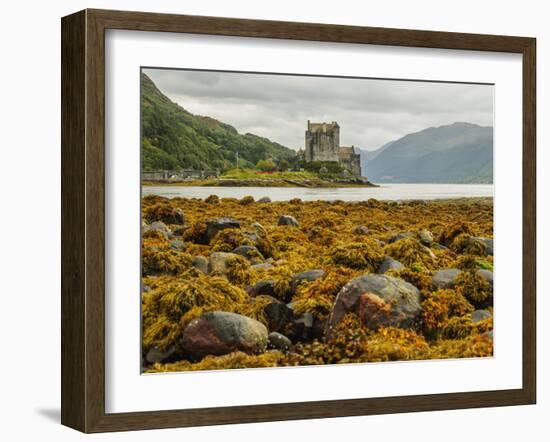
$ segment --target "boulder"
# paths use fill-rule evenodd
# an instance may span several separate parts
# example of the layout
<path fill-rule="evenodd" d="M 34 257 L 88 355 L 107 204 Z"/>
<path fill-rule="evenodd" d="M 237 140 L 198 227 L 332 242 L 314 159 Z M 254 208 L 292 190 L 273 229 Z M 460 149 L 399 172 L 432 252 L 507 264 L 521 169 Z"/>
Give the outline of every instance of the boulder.
<path fill-rule="evenodd" d="M 492 313 L 487 310 L 475 310 L 471 315 L 471 319 L 473 323 L 476 323 L 492 317 Z"/>
<path fill-rule="evenodd" d="M 256 202 L 261 203 L 270 203 L 271 201 L 270 197 L 269 197 L 266 196 L 261 198 Z"/>
<path fill-rule="evenodd" d="M 251 227 L 258 235 L 262 237 L 266 237 L 267 236 L 267 232 L 262 224 L 257 222 L 253 222 L 255 223 L 251 224 Z"/>
<path fill-rule="evenodd" d="M 278 225 L 282 225 L 298 227 L 300 225 L 299 224 L 295 217 L 294 217 L 290 215 L 281 215 L 278 221 Z"/>
<path fill-rule="evenodd" d="M 311 312 L 306 312 L 301 315 L 293 319 L 292 324 L 292 337 L 299 341 L 308 341 L 313 338 L 314 318 Z"/>
<path fill-rule="evenodd" d="M 350 281 L 341 289 L 335 300 L 329 320 L 328 328 L 329 336 L 336 325 L 344 318 L 347 313 L 354 313 L 358 315 L 364 325 L 371 329 L 376 329 L 382 326 L 391 326 L 403 328 L 409 328 L 414 326 L 421 311 L 420 298 L 420 293 L 418 289 L 409 283 L 399 278 L 384 275 L 366 274 Z"/>
<path fill-rule="evenodd" d="M 241 227 L 240 222 L 232 218 L 226 217 L 222 217 L 224 218 L 210 219 L 206 221 L 205 239 L 208 244 L 214 238 L 219 231 L 226 229 L 233 228 L 237 229 Z"/>
<path fill-rule="evenodd" d="M 434 240 L 433 236 L 431 232 L 425 229 L 418 231 L 418 236 L 421 243 L 426 246 L 430 247 L 434 241 Z"/>
<path fill-rule="evenodd" d="M 378 274 L 383 274 L 389 270 L 400 270 L 406 268 L 403 264 L 389 256 L 385 256 L 379 267 L 377 271 Z"/>
<path fill-rule="evenodd" d="M 184 330 L 182 336 L 182 347 L 188 356 L 193 359 L 200 359 L 208 355 L 222 355 L 236 351 L 240 351 L 250 354 L 257 354 L 266 350 L 268 339 L 268 332 L 266 327 L 260 322 L 242 315 L 228 312 L 215 311 L 206 313 L 190 322 Z"/>
<path fill-rule="evenodd" d="M 272 280 L 260 280 L 255 285 L 247 287 L 246 291 L 251 297 L 255 297 L 261 295 L 275 296 L 275 291 L 276 281 Z"/>
<path fill-rule="evenodd" d="M 160 221 L 156 221 L 148 225 L 143 225 L 142 228 L 142 233 L 144 233 L 150 231 L 154 231 L 159 232 L 166 238 L 167 238 L 171 235 L 171 231 L 170 230 L 164 222 Z"/>
<path fill-rule="evenodd" d="M 208 271 L 209 263 L 208 259 L 203 256 L 198 255 L 194 257 L 191 263 L 192 266 L 206 274 L 208 274 Z"/>
<path fill-rule="evenodd" d="M 209 274 L 213 273 L 222 274 L 222 275 L 226 273 L 228 262 L 235 258 L 241 256 L 233 253 L 221 252 L 215 252 L 210 255 L 209 259 L 208 268 L 208 272 Z"/>
<path fill-rule="evenodd" d="M 276 332 L 271 332 L 268 336 L 269 346 L 274 349 L 285 351 L 289 349 L 292 344 L 291 340 L 284 335 L 280 333 Z"/>
<path fill-rule="evenodd" d="M 249 260 L 251 264 L 259 264 L 264 262 L 264 257 L 255 246 L 245 245 L 241 245 L 234 249 L 232 253 L 242 256 Z"/>
<path fill-rule="evenodd" d="M 454 288 L 456 283 L 456 279 L 462 270 L 453 268 L 454 269 L 446 269 L 435 272 L 432 278 L 432 284 L 435 289 L 441 289 Z"/>

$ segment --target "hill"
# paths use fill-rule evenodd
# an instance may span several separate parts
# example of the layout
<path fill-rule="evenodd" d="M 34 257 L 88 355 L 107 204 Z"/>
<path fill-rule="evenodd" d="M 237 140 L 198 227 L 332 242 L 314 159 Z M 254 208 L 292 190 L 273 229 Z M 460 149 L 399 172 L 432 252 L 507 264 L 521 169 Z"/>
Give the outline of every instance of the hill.
<path fill-rule="evenodd" d="M 370 153 L 371 160 L 364 154 L 362 160 L 364 161 L 363 172 L 372 182 L 429 183 L 492 183 L 493 167 L 493 128 L 479 126 L 474 124 L 458 122 L 450 125 L 429 128 L 415 133 L 409 134 L 397 140 L 393 141 Z"/>
<path fill-rule="evenodd" d="M 254 134 L 241 134 L 232 126 L 206 116 L 194 115 L 172 101 L 161 92 L 147 75 L 141 73 L 142 166 L 143 170 L 194 168 L 195 169 L 216 169 L 225 170 L 235 166 L 237 151 L 239 156 L 239 167 L 250 167 L 254 165 L 260 160 L 271 157 L 279 160 L 294 157 L 296 152 L 284 146 Z"/>

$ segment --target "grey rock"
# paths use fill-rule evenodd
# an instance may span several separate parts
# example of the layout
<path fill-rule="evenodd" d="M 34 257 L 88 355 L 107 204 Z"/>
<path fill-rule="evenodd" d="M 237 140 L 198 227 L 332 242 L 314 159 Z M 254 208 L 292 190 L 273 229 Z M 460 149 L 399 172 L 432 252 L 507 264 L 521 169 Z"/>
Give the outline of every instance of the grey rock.
<path fill-rule="evenodd" d="M 271 198 L 266 196 L 261 198 L 256 202 L 261 203 L 269 203 L 271 202 Z"/>
<path fill-rule="evenodd" d="M 245 245 L 240 245 L 231 252 L 243 256 L 251 262 L 251 264 L 259 264 L 264 262 L 264 257 L 255 246 Z"/>
<path fill-rule="evenodd" d="M 170 243 L 170 248 L 177 251 L 181 251 L 185 250 L 185 243 L 181 240 L 176 240 L 171 240 Z"/>
<path fill-rule="evenodd" d="M 400 270 L 406 268 L 403 264 L 389 256 L 385 256 L 377 271 L 378 274 L 383 274 L 389 270 Z"/>
<path fill-rule="evenodd" d="M 428 247 L 430 247 L 434 241 L 433 234 L 429 231 L 424 229 L 424 230 L 419 231 L 418 234 L 419 239 L 422 244 Z"/>
<path fill-rule="evenodd" d="M 454 269 L 448 269 L 440 270 L 435 273 L 432 278 L 432 284 L 435 289 L 439 289 L 454 288 L 456 283 L 456 279 L 461 272 L 461 270 L 452 268 Z"/>
<path fill-rule="evenodd" d="M 237 351 L 241 351 L 251 354 L 257 354 L 266 350 L 268 342 L 268 332 L 266 327 L 260 322 L 242 315 L 228 312 L 216 311 L 206 313 L 190 322 L 183 332 L 181 341 L 183 349 L 190 358 L 199 359 L 208 355 L 221 355 Z"/>
<path fill-rule="evenodd" d="M 347 313 L 356 313 L 364 325 L 372 329 L 376 329 L 381 326 L 391 326 L 403 328 L 410 328 L 415 324 L 421 312 L 420 293 L 418 289 L 402 279 L 384 275 L 366 274 L 350 281 L 341 289 L 336 298 L 330 317 L 328 327 L 329 336 L 337 324 L 342 320 Z"/>
<path fill-rule="evenodd" d="M 268 334 L 269 345 L 270 347 L 276 349 L 284 351 L 288 350 L 292 344 L 291 340 L 284 335 L 280 333 L 276 332 L 272 332 Z"/>
<path fill-rule="evenodd" d="M 300 225 L 299 224 L 295 217 L 294 217 L 290 215 L 281 215 L 278 221 L 278 225 L 284 225 L 297 227 Z"/>
<path fill-rule="evenodd" d="M 149 364 L 164 362 L 168 360 L 175 355 L 175 348 L 176 347 L 172 346 L 167 349 L 163 351 L 158 349 L 159 348 L 154 347 L 148 350 L 145 359 Z"/>
<path fill-rule="evenodd" d="M 489 270 L 483 269 L 481 269 L 477 271 L 477 275 L 478 274 L 481 276 L 490 284 L 492 290 L 494 281 L 493 280 L 493 272 Z"/>
<path fill-rule="evenodd" d="M 311 312 L 305 312 L 305 313 L 293 319 L 292 324 L 292 336 L 295 340 L 300 341 L 306 341 L 312 339 L 313 337 L 314 318 Z"/>
<path fill-rule="evenodd" d="M 476 323 L 492 317 L 492 313 L 487 310 L 476 310 L 471 314 L 471 318 L 472 322 Z"/>
<path fill-rule="evenodd" d="M 310 270 L 299 273 L 292 276 L 291 281 L 291 295 L 295 294 L 299 285 L 305 282 L 312 282 L 318 279 L 323 278 L 326 274 L 325 270 L 319 269 L 313 269 L 315 270 Z"/>
<path fill-rule="evenodd" d="M 266 237 L 267 236 L 267 232 L 262 224 L 261 224 L 257 222 L 253 222 L 255 223 L 251 224 L 251 227 L 256 233 L 257 234 L 262 237 Z"/>
<path fill-rule="evenodd" d="M 191 263 L 192 266 L 206 274 L 208 274 L 208 271 L 209 263 L 208 259 L 203 256 L 198 255 L 194 257 Z"/>

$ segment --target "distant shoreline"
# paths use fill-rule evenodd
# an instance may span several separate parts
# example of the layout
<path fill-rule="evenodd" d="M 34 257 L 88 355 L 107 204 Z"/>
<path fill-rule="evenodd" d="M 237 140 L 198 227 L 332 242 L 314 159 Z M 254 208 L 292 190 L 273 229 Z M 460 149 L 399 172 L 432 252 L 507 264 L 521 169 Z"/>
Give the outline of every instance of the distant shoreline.
<path fill-rule="evenodd" d="M 362 183 L 359 179 L 336 181 L 330 181 L 318 179 L 299 180 L 281 179 L 205 179 L 203 180 L 184 180 L 176 181 L 172 180 L 168 181 L 162 180 L 157 181 L 145 180 L 141 182 L 141 186 L 178 186 L 221 187 L 279 187 L 320 188 L 367 187 L 380 187 L 368 181 Z"/>

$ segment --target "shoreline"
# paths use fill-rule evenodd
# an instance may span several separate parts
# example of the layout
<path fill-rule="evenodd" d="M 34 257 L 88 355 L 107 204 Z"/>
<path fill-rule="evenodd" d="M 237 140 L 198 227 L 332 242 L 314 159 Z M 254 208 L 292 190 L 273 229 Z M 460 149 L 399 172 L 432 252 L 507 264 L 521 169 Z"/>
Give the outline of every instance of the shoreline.
<path fill-rule="evenodd" d="M 345 188 L 347 187 L 374 188 L 381 187 L 368 181 L 364 182 L 357 180 L 337 182 L 327 181 L 318 179 L 304 180 L 277 179 L 271 180 L 260 180 L 216 179 L 205 180 L 173 181 L 167 181 L 163 180 L 157 181 L 146 180 L 141 182 L 141 186 L 190 187 L 264 187 L 268 188 L 273 187 L 304 188 Z"/>

